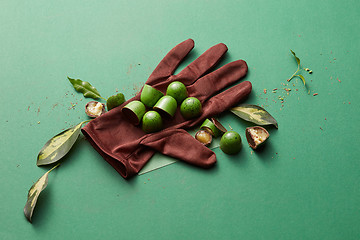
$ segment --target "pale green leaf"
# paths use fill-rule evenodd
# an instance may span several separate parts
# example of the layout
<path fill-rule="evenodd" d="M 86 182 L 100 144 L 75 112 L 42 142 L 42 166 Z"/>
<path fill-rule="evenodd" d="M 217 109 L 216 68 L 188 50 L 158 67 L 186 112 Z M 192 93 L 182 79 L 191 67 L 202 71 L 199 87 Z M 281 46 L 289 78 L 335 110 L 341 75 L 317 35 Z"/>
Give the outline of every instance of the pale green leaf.
<path fill-rule="evenodd" d="M 79 79 L 73 79 L 69 77 L 68 78 L 70 82 L 73 86 L 75 90 L 81 93 L 83 93 L 84 97 L 91 98 L 95 99 L 102 98 L 100 94 L 96 88 L 92 86 L 89 82 L 83 81 Z"/>
<path fill-rule="evenodd" d="M 241 104 L 229 110 L 233 113 L 239 117 L 247 121 L 252 122 L 259 125 L 273 125 L 277 128 L 279 127 L 278 126 L 277 122 L 266 110 L 261 107 L 256 105 L 245 104 Z"/>
<path fill-rule="evenodd" d="M 37 164 L 38 166 L 43 165 L 45 165 L 53 163 L 59 160 L 68 153 L 71 148 L 79 136 L 81 127 L 84 122 L 82 122 L 77 125 L 68 129 L 67 129 L 60 133 L 55 136 L 48 141 L 40 151 L 37 158 Z"/>
<path fill-rule="evenodd" d="M 42 191 L 47 187 L 48 181 L 48 174 L 59 165 L 59 164 L 57 165 L 48 171 L 41 177 L 37 180 L 37 182 L 33 184 L 31 188 L 29 190 L 26 205 L 25 203 L 24 212 L 25 216 L 29 222 L 32 222 L 32 218 L 33 212 L 37 202 L 39 196 Z"/>

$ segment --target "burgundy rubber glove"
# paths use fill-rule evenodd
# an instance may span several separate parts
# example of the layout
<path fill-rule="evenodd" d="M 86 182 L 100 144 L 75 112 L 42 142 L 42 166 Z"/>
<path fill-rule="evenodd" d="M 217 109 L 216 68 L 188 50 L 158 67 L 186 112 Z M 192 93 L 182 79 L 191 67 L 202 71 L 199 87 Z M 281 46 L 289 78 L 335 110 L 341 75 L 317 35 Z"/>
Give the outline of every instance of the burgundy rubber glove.
<path fill-rule="evenodd" d="M 203 111 L 200 117 L 186 121 L 178 110 L 173 118 L 163 118 L 164 130 L 156 133 L 145 134 L 139 126 L 135 126 L 128 121 L 121 111 L 122 107 L 131 101 L 140 99 L 140 93 L 120 106 L 89 122 L 82 131 L 92 145 L 108 163 L 112 165 L 125 179 L 138 173 L 156 151 L 200 167 L 206 168 L 215 164 L 216 160 L 215 153 L 196 140 L 184 130 L 201 123 L 204 119 L 218 115 L 238 103 L 249 95 L 252 87 L 250 82 L 246 81 L 218 94 L 217 93 L 228 86 L 233 84 L 245 76 L 248 68 L 243 60 L 234 61 L 210 73 L 209 71 L 228 50 L 225 44 L 217 44 L 208 50 L 176 75 L 172 75 L 182 60 L 194 47 L 193 39 L 189 39 L 174 47 L 159 64 L 145 83 L 165 93 L 168 85 L 174 81 L 181 81 L 186 85 L 189 96 L 198 98 L 202 102 Z"/>

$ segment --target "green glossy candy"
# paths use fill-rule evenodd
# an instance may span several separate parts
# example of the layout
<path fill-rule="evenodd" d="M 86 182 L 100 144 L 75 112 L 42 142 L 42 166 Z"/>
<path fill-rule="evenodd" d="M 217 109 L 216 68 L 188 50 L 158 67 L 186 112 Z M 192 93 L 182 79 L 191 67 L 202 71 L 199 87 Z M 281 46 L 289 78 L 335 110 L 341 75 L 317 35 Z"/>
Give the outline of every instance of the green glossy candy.
<path fill-rule="evenodd" d="M 125 102 L 125 98 L 123 94 L 122 93 L 118 93 L 118 94 L 111 96 L 107 99 L 106 106 L 107 104 L 107 109 L 108 111 L 118 106 L 119 106 Z"/>
<path fill-rule="evenodd" d="M 149 85 L 145 84 L 142 90 L 140 98 L 141 98 L 141 102 L 145 104 L 148 107 L 153 107 L 156 103 L 164 94 Z"/>
<path fill-rule="evenodd" d="M 184 99 L 188 97 L 188 93 L 185 85 L 182 83 L 178 81 L 176 81 L 169 84 L 169 85 L 166 92 L 166 95 L 172 96 L 177 102 L 179 104 L 181 104 L 182 103 Z"/>
<path fill-rule="evenodd" d="M 159 101 L 155 104 L 154 109 L 162 111 L 166 113 L 172 117 L 173 117 L 176 111 L 177 107 L 177 103 L 175 99 L 171 96 L 163 96 L 163 97 L 159 99 Z"/>
<path fill-rule="evenodd" d="M 156 132 L 162 129 L 162 119 L 159 113 L 155 111 L 149 111 L 145 113 L 142 120 L 142 129 L 145 133 L 149 133 Z"/>
<path fill-rule="evenodd" d="M 187 97 L 182 103 L 180 107 L 180 111 L 182 115 L 185 119 L 191 119 L 200 116 L 202 112 L 202 107 L 201 103 L 197 98 L 193 97 Z"/>
<path fill-rule="evenodd" d="M 222 137 L 220 141 L 220 148 L 224 153 L 229 154 L 237 154 L 241 149 L 242 145 L 242 141 L 240 136 L 237 132 L 233 131 L 227 131 Z"/>
<path fill-rule="evenodd" d="M 135 125 L 138 125 L 143 117 L 146 111 L 145 105 L 141 102 L 136 100 L 130 102 L 125 106 L 122 109 L 122 113 L 127 117 L 129 121 Z"/>

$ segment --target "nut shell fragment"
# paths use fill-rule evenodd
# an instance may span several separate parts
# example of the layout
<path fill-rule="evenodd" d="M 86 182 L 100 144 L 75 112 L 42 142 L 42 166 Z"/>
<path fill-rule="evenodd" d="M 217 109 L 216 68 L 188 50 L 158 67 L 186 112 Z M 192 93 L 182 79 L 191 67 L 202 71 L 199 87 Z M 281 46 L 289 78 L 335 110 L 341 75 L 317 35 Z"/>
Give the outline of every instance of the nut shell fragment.
<path fill-rule="evenodd" d="M 227 129 L 215 118 L 211 118 L 211 120 L 217 128 L 219 131 L 220 129 L 221 135 L 225 133 L 226 131 L 227 133 Z"/>

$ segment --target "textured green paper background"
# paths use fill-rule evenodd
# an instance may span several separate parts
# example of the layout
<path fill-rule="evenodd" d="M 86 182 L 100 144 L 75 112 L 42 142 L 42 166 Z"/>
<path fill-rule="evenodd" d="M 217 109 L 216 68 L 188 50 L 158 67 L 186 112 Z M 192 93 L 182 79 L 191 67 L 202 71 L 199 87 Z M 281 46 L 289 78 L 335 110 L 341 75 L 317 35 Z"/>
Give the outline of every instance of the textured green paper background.
<path fill-rule="evenodd" d="M 0 5 L 0 67 L 1 95 L 0 148 L 1 152 L 0 239 L 265 239 L 360 239 L 360 212 L 359 107 L 359 11 L 360 1 L 343 1 L 204 1 L 29 1 L 1 0 Z M 227 156 L 218 149 L 214 150 L 218 158 L 217 166 L 208 170 L 199 169 L 180 162 L 125 181 L 92 148 L 84 138 L 80 138 L 61 166 L 49 175 L 49 185 L 41 195 L 31 224 L 22 216 L 28 189 L 48 168 L 37 168 L 36 163 L 37 153 L 47 140 L 62 130 L 87 119 L 82 110 L 87 100 L 73 90 L 66 77 L 70 76 L 91 82 L 103 96 L 110 96 L 118 90 L 130 98 L 137 92 L 160 60 L 174 45 L 188 38 L 194 38 L 196 46 L 180 69 L 214 44 L 224 42 L 230 49 L 220 65 L 242 58 L 249 64 L 249 75 L 245 78 L 253 83 L 253 93 L 246 103 L 262 105 L 279 121 L 279 130 L 268 127 L 271 137 L 263 150 L 255 153 L 244 143 L 242 151 L 237 156 Z M 304 66 L 312 69 L 315 74 L 305 76 L 308 83 L 306 90 L 300 80 L 294 80 L 287 86 L 286 80 L 297 68 L 289 49 L 295 50 Z M 245 138 L 244 130 L 249 124 L 226 112 L 220 119 L 225 126 L 229 124 Z M 284 90 L 284 86 L 293 89 L 288 96 Z M 279 101 L 278 96 L 284 97 L 284 104 Z M 272 93 L 273 88 L 279 88 L 278 93 Z"/>

